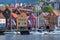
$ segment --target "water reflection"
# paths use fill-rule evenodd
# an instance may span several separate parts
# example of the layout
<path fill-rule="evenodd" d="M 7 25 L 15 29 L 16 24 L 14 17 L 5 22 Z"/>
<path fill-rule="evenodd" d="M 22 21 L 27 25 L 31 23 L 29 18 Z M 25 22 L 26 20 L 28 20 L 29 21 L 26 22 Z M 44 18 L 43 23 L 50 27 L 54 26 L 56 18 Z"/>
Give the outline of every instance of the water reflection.
<path fill-rule="evenodd" d="M 45 35 L 41 38 L 43 38 L 43 40 L 60 40 L 60 35 Z"/>
<path fill-rule="evenodd" d="M 5 40 L 15 40 L 16 36 L 17 35 L 8 34 L 6 35 L 5 36 Z"/>
<path fill-rule="evenodd" d="M 9 34 L 5 35 L 0 35 L 0 40 L 60 40 L 60 35 L 16 35 Z"/>

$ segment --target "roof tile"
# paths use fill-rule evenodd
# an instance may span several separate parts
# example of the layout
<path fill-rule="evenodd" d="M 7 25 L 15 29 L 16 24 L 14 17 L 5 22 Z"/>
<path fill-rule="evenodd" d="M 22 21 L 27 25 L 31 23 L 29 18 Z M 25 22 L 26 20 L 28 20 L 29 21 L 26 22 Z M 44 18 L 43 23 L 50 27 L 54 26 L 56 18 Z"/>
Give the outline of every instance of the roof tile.
<path fill-rule="evenodd" d="M 0 15 L 0 19 L 4 19 L 5 18 L 1 12 Z"/>
<path fill-rule="evenodd" d="M 12 12 L 12 16 L 15 18 L 19 17 L 18 16 L 17 14 L 13 13 Z"/>
<path fill-rule="evenodd" d="M 53 10 L 53 12 L 57 17 L 59 14 L 57 10 Z"/>

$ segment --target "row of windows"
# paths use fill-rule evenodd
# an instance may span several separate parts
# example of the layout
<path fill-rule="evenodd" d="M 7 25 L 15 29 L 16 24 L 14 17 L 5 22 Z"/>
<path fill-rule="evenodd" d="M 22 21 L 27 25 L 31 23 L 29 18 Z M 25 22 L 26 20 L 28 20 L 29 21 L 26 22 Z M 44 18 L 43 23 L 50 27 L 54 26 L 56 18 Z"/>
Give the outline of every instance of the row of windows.
<path fill-rule="evenodd" d="M 48 18 L 48 20 L 56 20 L 56 18 Z"/>
<path fill-rule="evenodd" d="M 52 24 L 58 24 L 55 22 L 48 22 Z"/>
<path fill-rule="evenodd" d="M 20 25 L 26 25 L 26 22 L 18 22 L 18 25 L 22 24 Z"/>
<path fill-rule="evenodd" d="M 19 18 L 18 20 L 21 21 L 25 21 L 27 19 L 23 18 Z"/>

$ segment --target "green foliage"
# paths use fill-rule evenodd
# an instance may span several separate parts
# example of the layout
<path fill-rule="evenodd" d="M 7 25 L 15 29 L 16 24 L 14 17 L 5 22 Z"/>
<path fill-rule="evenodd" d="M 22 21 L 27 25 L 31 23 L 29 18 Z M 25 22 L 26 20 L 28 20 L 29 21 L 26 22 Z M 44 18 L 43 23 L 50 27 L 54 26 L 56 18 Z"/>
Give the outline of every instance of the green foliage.
<path fill-rule="evenodd" d="M 38 5 L 35 5 L 34 7 L 34 11 L 38 13 L 41 9 L 42 8 Z"/>
<path fill-rule="evenodd" d="M 10 6 L 5 5 L 3 6 L 1 7 L 3 8 L 10 8 Z"/>
<path fill-rule="evenodd" d="M 3 14 L 6 19 L 9 18 L 10 14 L 10 12 L 7 8 L 3 13 Z"/>
<path fill-rule="evenodd" d="M 52 12 L 54 8 L 51 6 L 46 6 L 43 8 L 43 12 L 47 12 L 51 13 Z"/>
<path fill-rule="evenodd" d="M 39 2 L 46 2 L 48 0 L 39 0 Z"/>

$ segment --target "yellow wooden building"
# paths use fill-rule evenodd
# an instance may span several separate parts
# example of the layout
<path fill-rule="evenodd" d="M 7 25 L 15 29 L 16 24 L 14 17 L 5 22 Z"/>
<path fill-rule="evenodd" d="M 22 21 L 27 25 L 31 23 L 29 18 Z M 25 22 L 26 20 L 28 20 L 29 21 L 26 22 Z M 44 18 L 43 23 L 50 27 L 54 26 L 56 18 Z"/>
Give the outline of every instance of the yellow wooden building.
<path fill-rule="evenodd" d="M 22 14 L 18 15 L 17 22 L 17 28 L 23 27 L 27 27 L 28 25 L 27 15 L 24 13 L 20 13 Z"/>

